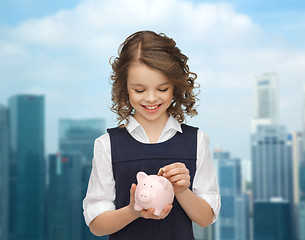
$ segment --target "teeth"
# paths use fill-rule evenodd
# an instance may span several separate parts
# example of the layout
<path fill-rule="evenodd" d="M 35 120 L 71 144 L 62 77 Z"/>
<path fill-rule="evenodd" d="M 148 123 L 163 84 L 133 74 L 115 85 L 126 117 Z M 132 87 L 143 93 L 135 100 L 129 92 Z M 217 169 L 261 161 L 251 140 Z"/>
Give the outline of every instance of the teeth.
<path fill-rule="evenodd" d="M 151 110 L 155 109 L 160 105 L 157 105 L 152 107 L 146 106 L 145 105 L 146 108 Z"/>

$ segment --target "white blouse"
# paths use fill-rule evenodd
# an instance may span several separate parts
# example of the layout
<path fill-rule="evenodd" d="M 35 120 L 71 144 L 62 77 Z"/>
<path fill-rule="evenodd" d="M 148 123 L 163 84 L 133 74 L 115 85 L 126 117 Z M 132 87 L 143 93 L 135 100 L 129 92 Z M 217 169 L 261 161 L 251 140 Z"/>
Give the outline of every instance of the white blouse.
<path fill-rule="evenodd" d="M 89 226 L 92 220 L 102 213 L 109 210 L 115 210 L 115 206 L 114 202 L 115 198 L 115 183 L 112 168 L 111 151 L 110 138 L 108 132 L 95 140 L 94 147 L 94 156 L 92 162 L 92 170 L 88 185 L 86 196 L 83 201 L 83 212 L 86 224 Z M 201 197 L 210 205 L 213 210 L 214 214 L 213 222 L 215 222 L 221 206 L 221 200 L 216 176 L 213 164 L 210 157 L 209 142 L 209 137 L 202 131 L 198 129 L 197 140 L 197 153 L 196 170 L 193 182 L 192 190 L 196 195 Z M 143 127 L 131 116 L 128 117 L 129 122 L 126 128 L 133 138 L 142 143 L 150 143 L 149 139 Z M 175 135 L 177 131 L 182 133 L 182 129 L 180 124 L 171 114 L 157 142 L 160 143 L 168 140 Z"/>

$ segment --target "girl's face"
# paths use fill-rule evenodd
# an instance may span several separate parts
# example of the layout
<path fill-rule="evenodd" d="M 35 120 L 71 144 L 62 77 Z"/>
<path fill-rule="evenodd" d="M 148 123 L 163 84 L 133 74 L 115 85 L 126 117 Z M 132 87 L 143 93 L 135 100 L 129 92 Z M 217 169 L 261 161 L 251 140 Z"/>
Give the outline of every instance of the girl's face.
<path fill-rule="evenodd" d="M 140 123 L 149 122 L 166 121 L 168 117 L 166 111 L 170 105 L 173 98 L 174 85 L 165 75 L 158 71 L 148 67 L 144 64 L 138 63 L 129 67 L 127 81 L 127 86 L 129 97 L 129 101 L 132 106 L 135 110 L 134 118 Z"/>

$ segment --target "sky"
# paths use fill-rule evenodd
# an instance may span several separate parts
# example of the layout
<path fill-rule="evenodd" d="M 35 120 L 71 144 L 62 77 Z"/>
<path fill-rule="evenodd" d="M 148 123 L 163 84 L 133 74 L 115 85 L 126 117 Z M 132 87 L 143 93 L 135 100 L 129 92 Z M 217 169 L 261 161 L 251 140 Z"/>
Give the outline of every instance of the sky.
<path fill-rule="evenodd" d="M 298 0 L 283 1 L 279 0 L 262 1 L 237 0 L 227 1 L 174 0 L 165 1 L 161 0 L 65 0 L 42 1 L 38 0 L 0 0 L 0 104 L 6 105 L 10 96 L 24 93 L 45 95 L 46 103 L 45 108 L 46 120 L 45 124 L 46 146 L 47 153 L 58 152 L 58 120 L 64 118 L 76 119 L 99 118 L 106 118 L 107 128 L 116 126 L 115 117 L 109 109 L 111 105 L 111 85 L 109 81 L 111 70 L 109 63 L 110 58 L 117 55 L 118 46 L 133 32 L 141 30 L 151 30 L 164 33 L 175 40 L 181 51 L 189 57 L 190 70 L 197 73 L 200 86 L 200 101 L 198 109 L 199 115 L 191 119 L 187 123 L 198 127 L 209 135 L 212 149 L 218 147 L 231 152 L 231 155 L 246 160 L 250 159 L 250 125 L 253 112 L 253 78 L 264 73 L 277 73 L 279 81 L 279 123 L 287 127 L 287 131 L 301 131 L 302 121 L 303 90 L 305 81 L 305 2 Z"/>

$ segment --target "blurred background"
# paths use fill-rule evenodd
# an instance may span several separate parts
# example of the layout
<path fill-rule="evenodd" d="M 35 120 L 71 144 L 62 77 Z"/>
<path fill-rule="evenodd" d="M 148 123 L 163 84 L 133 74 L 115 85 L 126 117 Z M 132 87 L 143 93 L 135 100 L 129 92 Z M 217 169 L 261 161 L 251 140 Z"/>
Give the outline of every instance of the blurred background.
<path fill-rule="evenodd" d="M 118 46 L 132 33 L 141 30 L 151 30 L 164 33 L 175 40 L 182 52 L 188 56 L 190 69 L 198 75 L 197 82 L 201 85 L 199 115 L 186 122 L 196 126 L 210 135 L 210 146 L 222 197 L 222 208 L 217 222 L 204 229 L 194 224 L 196 240 L 246 239 L 292 239 L 305 240 L 305 179 L 304 134 L 305 32 L 305 2 L 300 0 L 282 1 L 275 0 L 263 1 L 234 0 L 230 1 L 182 0 L 112 0 L 56 0 L 50 1 L 28 0 L 0 0 L 0 240 L 68 239 L 79 240 L 95 239 L 85 224 L 82 213 L 82 204 L 90 174 L 94 139 L 105 133 L 107 128 L 116 126 L 116 118 L 109 109 L 111 105 L 110 58 L 117 55 Z"/>

